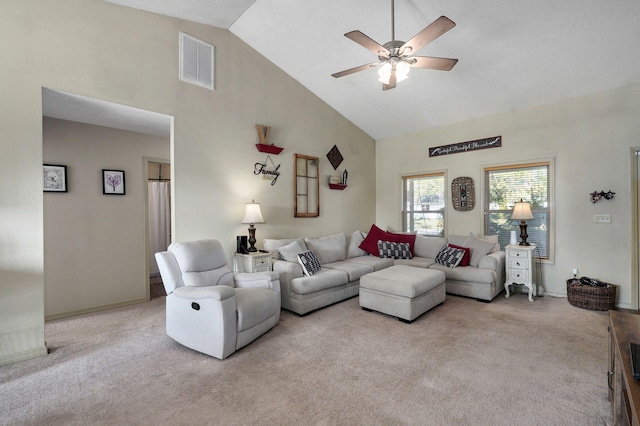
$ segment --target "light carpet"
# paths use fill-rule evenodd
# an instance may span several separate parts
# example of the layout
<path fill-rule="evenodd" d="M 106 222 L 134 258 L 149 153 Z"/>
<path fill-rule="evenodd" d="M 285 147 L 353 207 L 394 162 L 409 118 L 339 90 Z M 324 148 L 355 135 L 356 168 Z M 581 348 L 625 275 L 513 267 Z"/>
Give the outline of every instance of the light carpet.
<path fill-rule="evenodd" d="M 607 397 L 608 314 L 572 307 L 565 299 L 537 298 L 531 304 L 522 293 L 505 300 L 502 294 L 489 304 L 449 295 L 445 302 L 408 325 L 382 314 L 360 310 L 357 297 L 301 317 L 283 310 L 280 323 L 264 336 L 222 361 L 200 354 L 176 343 L 164 334 L 164 297 L 147 303 L 50 322 L 44 327 L 50 355 L 0 368 L 0 423 L 4 425 L 202 425 L 206 424 L 243 425 L 403 425 L 603 425 L 612 423 L 611 407 Z"/>

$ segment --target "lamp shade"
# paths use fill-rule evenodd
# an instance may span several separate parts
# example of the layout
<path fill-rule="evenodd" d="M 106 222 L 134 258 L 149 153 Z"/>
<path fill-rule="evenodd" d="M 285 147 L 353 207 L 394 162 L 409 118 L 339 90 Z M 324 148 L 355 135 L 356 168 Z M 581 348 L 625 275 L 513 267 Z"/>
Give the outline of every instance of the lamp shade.
<path fill-rule="evenodd" d="M 512 213 L 511 218 L 513 220 L 530 220 L 535 219 L 531 211 L 530 204 L 529 202 L 525 202 L 521 199 L 520 201 L 515 203 Z"/>
<path fill-rule="evenodd" d="M 246 203 L 245 208 L 245 214 L 243 219 L 241 223 L 248 224 L 265 223 L 264 219 L 262 215 L 259 203 L 255 203 L 252 199 L 252 203 Z"/>

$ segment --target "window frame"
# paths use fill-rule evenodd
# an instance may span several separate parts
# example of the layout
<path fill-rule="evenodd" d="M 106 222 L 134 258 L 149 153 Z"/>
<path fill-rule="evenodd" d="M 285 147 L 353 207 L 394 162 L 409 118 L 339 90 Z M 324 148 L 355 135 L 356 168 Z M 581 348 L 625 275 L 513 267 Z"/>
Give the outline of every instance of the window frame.
<path fill-rule="evenodd" d="M 532 159 L 482 165 L 480 169 L 482 194 L 482 208 L 481 212 L 482 218 L 482 227 L 485 234 L 488 232 L 487 227 L 487 216 L 491 210 L 489 208 L 487 172 L 497 170 L 520 169 L 530 167 L 547 166 L 548 192 L 548 238 L 547 257 L 540 257 L 534 252 L 534 256 L 545 264 L 555 264 L 555 234 L 556 230 L 555 211 L 555 157 L 544 158 Z M 517 230 L 519 240 L 519 230 L 518 225 L 514 225 L 514 229 Z"/>
<path fill-rule="evenodd" d="M 446 169 L 420 173 L 414 173 L 401 176 L 401 198 L 402 232 L 416 232 L 421 235 L 430 236 L 435 236 L 430 234 L 423 234 L 416 231 L 409 231 L 408 228 L 407 218 L 409 214 L 424 213 L 424 211 L 418 211 L 414 210 L 410 211 L 406 210 L 407 202 L 406 198 L 407 194 L 406 189 L 407 181 L 411 179 L 427 178 L 432 177 L 441 177 L 443 180 L 443 194 L 444 202 L 442 216 L 442 235 L 438 236 L 447 237 L 447 219 L 449 200 L 448 202 L 447 185 L 448 178 Z"/>

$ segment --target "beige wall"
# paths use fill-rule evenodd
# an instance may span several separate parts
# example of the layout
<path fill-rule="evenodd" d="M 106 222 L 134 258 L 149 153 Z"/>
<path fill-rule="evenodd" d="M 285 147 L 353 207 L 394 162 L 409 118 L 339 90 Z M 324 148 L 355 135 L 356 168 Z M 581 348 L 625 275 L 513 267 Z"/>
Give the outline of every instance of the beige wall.
<path fill-rule="evenodd" d="M 45 317 L 50 318 L 77 313 L 97 308 L 146 300 L 148 285 L 145 249 L 146 234 L 145 207 L 147 181 L 144 158 L 169 159 L 169 140 L 143 134 L 48 118 L 43 119 L 43 163 L 67 165 L 68 193 L 44 193 L 44 287 Z M 124 170 L 126 195 L 102 195 L 102 169 Z"/>
<path fill-rule="evenodd" d="M 177 240 L 212 237 L 220 239 L 231 255 L 236 235 L 247 233 L 245 225 L 240 224 L 245 203 L 253 198 L 261 203 L 267 223 L 256 227 L 259 247 L 263 238 L 294 235 L 319 235 L 368 227 L 375 219 L 375 154 L 374 141 L 228 31 L 130 9 L 98 0 L 62 0 L 54 2 L 0 0 L 0 76 L 0 131 L 0 195 L 0 341 L 0 365 L 44 353 L 44 279 L 43 196 L 40 182 L 43 140 L 41 94 L 42 86 L 174 116 L 171 152 L 173 165 L 175 236 Z M 178 35 L 180 30 L 216 46 L 216 88 L 214 92 L 178 81 Z M 319 156 L 322 177 L 320 219 L 293 219 L 293 153 Z M 266 158 L 254 146 L 257 140 L 254 124 L 272 125 L 272 142 L 286 149 L 278 156 L 271 156 L 283 173 L 275 186 L 253 174 L 253 164 Z M 332 170 L 325 155 L 337 143 L 346 161 L 339 167 L 350 171 L 350 184 L 346 191 L 330 191 L 325 180 Z"/>
<path fill-rule="evenodd" d="M 475 182 L 477 205 L 471 212 L 456 212 L 451 206 L 451 199 L 447 200 L 447 233 L 464 235 L 483 230 L 482 197 L 483 180 L 482 169 L 487 165 L 529 161 L 542 158 L 555 158 L 555 264 L 543 264 L 543 278 L 547 291 L 554 295 L 566 295 L 566 280 L 576 266 L 581 276 L 595 277 L 620 285 L 618 300 L 619 306 L 632 307 L 637 296 L 631 285 L 633 260 L 631 250 L 634 239 L 632 233 L 632 188 L 631 147 L 640 147 L 640 86 L 510 113 L 456 124 L 410 135 L 377 142 L 377 224 L 401 228 L 401 175 L 439 170 L 446 170 L 448 197 L 451 179 L 462 176 L 471 176 Z M 489 137 L 503 135 L 502 147 L 498 148 L 429 158 L 427 148 Z M 591 204 L 588 194 L 595 190 L 616 191 L 615 199 Z M 612 224 L 594 224 L 593 214 L 611 214 Z"/>

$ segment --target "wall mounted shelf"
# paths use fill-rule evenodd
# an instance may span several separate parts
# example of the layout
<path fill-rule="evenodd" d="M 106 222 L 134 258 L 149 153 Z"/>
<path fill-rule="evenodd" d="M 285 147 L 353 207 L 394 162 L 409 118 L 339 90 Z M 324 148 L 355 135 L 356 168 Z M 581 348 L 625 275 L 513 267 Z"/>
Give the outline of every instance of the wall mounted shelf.
<path fill-rule="evenodd" d="M 348 187 L 346 186 L 348 185 L 339 184 L 335 184 L 329 183 L 329 187 L 330 189 L 339 190 L 343 190 Z"/>
<path fill-rule="evenodd" d="M 256 146 L 258 150 L 258 151 L 271 154 L 277 155 L 284 150 L 284 148 L 273 145 L 261 144 L 259 142 Z"/>

